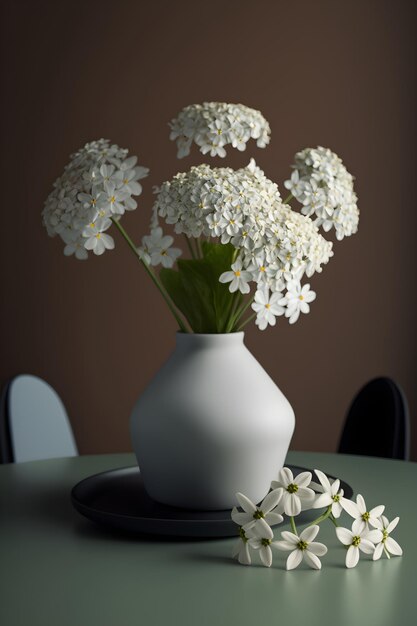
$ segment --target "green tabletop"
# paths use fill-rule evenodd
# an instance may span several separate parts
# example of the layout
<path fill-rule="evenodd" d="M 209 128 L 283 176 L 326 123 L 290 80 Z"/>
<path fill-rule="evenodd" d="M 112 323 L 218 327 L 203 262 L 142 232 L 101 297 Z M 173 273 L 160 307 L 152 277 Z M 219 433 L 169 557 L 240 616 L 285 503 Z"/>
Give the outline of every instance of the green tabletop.
<path fill-rule="evenodd" d="M 276 553 L 272 568 L 241 566 L 230 557 L 235 539 L 193 541 L 123 537 L 107 533 L 75 512 L 70 501 L 70 489 L 80 480 L 97 472 L 135 464 L 134 456 L 129 454 L 90 456 L 0 466 L 0 623 L 6 626 L 114 626 L 147 625 L 214 626 L 228 624 L 239 626 L 325 624 L 341 626 L 407 626 L 416 624 L 417 601 L 416 496 L 416 463 L 321 453 L 290 452 L 287 463 L 323 470 L 348 482 L 356 493 L 362 493 L 368 505 L 385 504 L 388 519 L 400 515 L 400 522 L 393 534 L 404 550 L 404 556 L 372 562 L 369 557 L 363 558 L 355 569 L 347 570 L 344 565 L 345 550 L 337 540 L 331 523 L 323 524 L 318 538 L 328 545 L 329 553 L 322 558 L 323 570 L 316 571 L 302 567 L 289 573 L 284 569 L 286 553 Z"/>

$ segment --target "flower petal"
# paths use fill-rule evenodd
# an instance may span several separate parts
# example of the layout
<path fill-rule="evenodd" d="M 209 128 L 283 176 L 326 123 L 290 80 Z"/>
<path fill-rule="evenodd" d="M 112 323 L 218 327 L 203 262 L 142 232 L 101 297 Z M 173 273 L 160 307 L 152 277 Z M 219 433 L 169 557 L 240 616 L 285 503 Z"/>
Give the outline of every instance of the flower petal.
<path fill-rule="evenodd" d="M 299 537 L 295 534 L 289 531 L 282 531 L 281 533 L 281 537 L 286 541 L 293 543 L 294 547 L 299 541 Z"/>
<path fill-rule="evenodd" d="M 314 540 L 317 535 L 319 531 L 319 527 L 318 525 L 314 525 L 308 527 L 304 529 L 300 535 L 300 539 L 307 542 L 308 543 Z"/>
<path fill-rule="evenodd" d="M 340 485 L 340 480 L 338 479 L 336 479 L 331 486 L 331 493 L 332 495 L 336 495 L 338 492 Z"/>
<path fill-rule="evenodd" d="M 260 558 L 265 567 L 271 567 L 272 563 L 272 551 L 269 545 L 265 546 L 263 546 L 260 550 Z"/>
<path fill-rule="evenodd" d="M 384 545 L 381 541 L 376 547 L 373 554 L 373 560 L 377 560 L 381 557 L 383 550 Z"/>
<path fill-rule="evenodd" d="M 299 514 L 301 510 L 301 502 L 299 497 L 295 494 L 288 494 L 288 493 L 284 495 L 285 500 L 284 501 L 284 510 L 287 515 L 291 516 L 295 516 Z"/>
<path fill-rule="evenodd" d="M 375 529 L 370 531 L 362 538 L 374 543 L 378 543 L 382 540 L 383 536 L 382 532 L 377 529 Z"/>
<path fill-rule="evenodd" d="M 359 551 L 358 547 L 351 545 L 348 549 L 345 562 L 347 568 L 352 568 L 356 566 L 359 560 Z"/>
<path fill-rule="evenodd" d="M 365 530 L 366 532 L 367 525 L 365 521 L 360 517 L 356 519 L 355 519 L 352 525 L 352 532 L 356 535 L 361 535 Z"/>
<path fill-rule="evenodd" d="M 297 496 L 302 500 L 306 502 L 312 503 L 315 499 L 316 495 L 314 491 L 308 487 L 299 487 L 299 488 L 297 492 Z"/>
<path fill-rule="evenodd" d="M 255 524 L 253 528 L 253 532 L 259 537 L 267 539 L 272 539 L 273 537 L 273 531 L 265 520 L 265 519 L 261 518 L 257 520 L 256 520 Z"/>
<path fill-rule="evenodd" d="M 251 565 L 251 559 L 249 547 L 249 544 L 246 542 L 242 547 L 239 553 L 238 558 L 239 563 L 243 565 Z"/>
<path fill-rule="evenodd" d="M 256 507 L 252 501 L 248 499 L 245 495 L 239 492 L 235 494 L 238 501 L 241 507 L 248 513 L 252 513 L 252 514 L 256 512 Z"/>
<path fill-rule="evenodd" d="M 319 570 L 321 569 L 321 562 L 319 558 L 314 554 L 306 550 L 304 553 L 304 558 L 306 562 L 310 567 L 314 569 Z"/>
<path fill-rule="evenodd" d="M 315 500 L 312 505 L 312 508 L 316 509 L 317 508 L 324 508 L 329 506 L 332 502 L 332 498 L 330 494 L 331 493 L 325 492 L 327 493 L 320 494 Z"/>
<path fill-rule="evenodd" d="M 301 562 L 303 558 L 303 554 L 301 550 L 295 549 L 288 557 L 286 563 L 286 569 L 289 570 L 295 569 Z"/>
<path fill-rule="evenodd" d="M 294 478 L 294 482 L 300 487 L 306 487 L 310 484 L 312 477 L 312 476 L 311 472 L 302 472 Z"/>
<path fill-rule="evenodd" d="M 375 546 L 371 541 L 362 538 L 360 543 L 359 545 L 359 549 L 366 554 L 373 554 L 375 547 Z"/>
<path fill-rule="evenodd" d="M 403 551 L 399 544 L 391 537 L 387 537 L 385 544 L 388 551 L 392 554 L 396 556 L 401 556 L 403 553 Z"/>
<path fill-rule="evenodd" d="M 329 481 L 326 475 L 320 470 L 315 469 L 314 471 L 323 487 L 325 491 L 330 492 L 331 490 L 331 486 Z"/>
<path fill-rule="evenodd" d="M 387 532 L 390 533 L 395 529 L 398 523 L 400 518 L 398 516 L 392 520 L 388 525 L 386 528 Z"/>
<path fill-rule="evenodd" d="M 278 513 L 272 512 L 265 514 L 265 520 L 270 526 L 280 524 L 283 520 L 283 516 Z"/>
<path fill-rule="evenodd" d="M 276 489 L 267 494 L 267 495 L 262 502 L 259 508 L 265 513 L 269 513 L 278 503 L 282 497 L 282 490 Z"/>
<path fill-rule="evenodd" d="M 293 474 L 291 470 L 287 467 L 283 467 L 280 471 L 278 475 L 278 481 L 280 484 L 280 486 L 286 487 L 290 484 L 294 482 Z"/>
<path fill-rule="evenodd" d="M 311 542 L 308 547 L 308 551 L 318 556 L 322 556 L 328 552 L 327 546 L 319 542 Z"/>
<path fill-rule="evenodd" d="M 231 516 L 233 521 L 240 526 L 243 526 L 254 519 L 252 515 L 245 512 L 241 512 L 237 510 L 236 506 L 232 511 Z"/>
<path fill-rule="evenodd" d="M 351 517 L 356 518 L 360 516 L 360 513 L 356 504 L 350 500 L 346 498 L 340 498 L 340 503 L 342 507 Z"/>
<path fill-rule="evenodd" d="M 372 517 L 377 518 L 381 516 L 385 509 L 385 505 L 380 505 L 375 507 L 369 511 L 370 517 Z"/>
<path fill-rule="evenodd" d="M 361 494 L 358 494 L 356 500 L 358 510 L 362 516 L 367 510 L 365 500 Z"/>
<path fill-rule="evenodd" d="M 334 502 L 332 506 L 332 513 L 335 518 L 339 518 L 343 510 L 341 504 L 340 506 L 340 502 Z"/>

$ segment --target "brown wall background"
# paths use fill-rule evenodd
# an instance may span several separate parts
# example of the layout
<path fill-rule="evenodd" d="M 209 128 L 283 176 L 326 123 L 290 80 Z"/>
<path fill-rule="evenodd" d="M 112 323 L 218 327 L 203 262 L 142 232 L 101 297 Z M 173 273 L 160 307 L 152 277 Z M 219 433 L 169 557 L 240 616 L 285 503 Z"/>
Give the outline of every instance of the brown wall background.
<path fill-rule="evenodd" d="M 416 425 L 416 222 L 415 177 L 416 153 L 415 2 L 399 1 L 236 2 L 89 1 L 26 1 L 2 2 L 2 172 L 1 235 L 2 281 L 0 383 L 22 371 L 45 377 L 58 391 L 67 406 L 81 453 L 129 451 L 128 416 L 136 398 L 174 346 L 175 325 L 156 290 L 115 233 L 116 250 L 83 263 L 63 257 L 60 241 L 47 238 L 39 214 L 54 179 L 61 173 L 69 154 L 89 140 L 105 136 L 139 156 L 139 162 L 152 168 L 137 210 L 124 218 L 124 225 L 137 241 L 146 232 L 152 201 L 152 186 L 205 159 L 194 149 L 193 157 L 177 162 L 174 144 L 168 140 L 167 122 L 185 105 L 210 100 L 241 102 L 261 110 L 272 126 L 272 143 L 265 151 L 254 148 L 214 162 L 240 167 L 253 155 L 269 177 L 283 185 L 295 152 L 306 146 L 325 145 L 337 152 L 355 177 L 361 212 L 360 233 L 335 245 L 335 255 L 325 271 L 311 280 L 318 296 L 310 314 L 292 327 L 281 321 L 276 328 L 262 333 L 252 326 L 247 333 L 247 345 L 285 393 L 296 411 L 297 423 L 292 449 L 335 451 L 348 404 L 361 385 L 376 375 L 392 375 L 404 388 L 409 398 L 413 428 L 413 459 L 417 459 Z"/>

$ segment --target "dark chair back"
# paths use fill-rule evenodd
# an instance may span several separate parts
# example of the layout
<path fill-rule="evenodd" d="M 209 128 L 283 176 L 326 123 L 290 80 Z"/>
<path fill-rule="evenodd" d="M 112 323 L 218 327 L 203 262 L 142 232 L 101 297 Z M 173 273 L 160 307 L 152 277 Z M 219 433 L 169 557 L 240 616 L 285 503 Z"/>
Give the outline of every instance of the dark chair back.
<path fill-rule="evenodd" d="M 351 405 L 347 415 L 338 450 L 341 453 L 371 456 L 405 460 L 409 460 L 409 444 L 410 440 L 408 403 L 405 394 L 397 384 L 391 378 L 381 377 L 370 381 L 358 392 Z"/>

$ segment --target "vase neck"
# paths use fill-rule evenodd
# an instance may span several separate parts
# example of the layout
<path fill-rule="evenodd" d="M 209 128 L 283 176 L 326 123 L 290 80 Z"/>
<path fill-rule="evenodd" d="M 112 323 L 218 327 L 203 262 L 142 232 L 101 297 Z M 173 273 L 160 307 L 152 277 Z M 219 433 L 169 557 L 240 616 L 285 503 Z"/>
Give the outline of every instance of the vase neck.
<path fill-rule="evenodd" d="M 176 346 L 187 349 L 210 348 L 217 348 L 234 347 L 243 344 L 245 332 L 209 334 L 191 333 L 185 333 L 177 332 L 176 337 Z"/>

